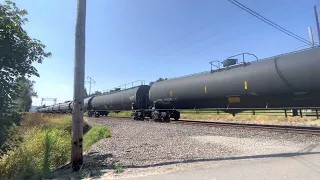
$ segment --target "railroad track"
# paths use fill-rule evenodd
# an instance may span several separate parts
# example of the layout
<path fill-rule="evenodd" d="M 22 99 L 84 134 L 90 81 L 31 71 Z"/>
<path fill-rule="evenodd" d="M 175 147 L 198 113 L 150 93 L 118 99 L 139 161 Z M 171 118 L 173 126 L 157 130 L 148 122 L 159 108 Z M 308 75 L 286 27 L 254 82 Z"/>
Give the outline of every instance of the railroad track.
<path fill-rule="evenodd" d="M 251 129 L 266 130 L 280 132 L 294 133 L 305 134 L 317 135 L 320 136 L 320 127 L 299 126 L 278 125 L 273 125 L 253 124 L 238 123 L 222 122 L 208 122 L 192 120 L 179 120 L 177 121 L 172 121 L 170 122 L 174 124 L 187 125 L 198 125 L 216 127 L 225 127 L 236 128 Z"/>
<path fill-rule="evenodd" d="M 238 128 L 247 129 L 267 130 L 277 132 L 296 133 L 300 134 L 304 134 L 315 135 L 320 136 L 320 127 L 304 126 L 299 126 L 279 125 L 273 125 L 255 124 L 241 123 L 221 122 L 209 122 L 205 121 L 189 120 L 181 120 L 175 121 L 173 120 L 169 123 L 173 124 L 184 125 L 197 125 L 201 126 L 218 127 Z M 131 119 L 133 118 L 127 117 L 115 117 L 113 118 L 126 119 Z"/>

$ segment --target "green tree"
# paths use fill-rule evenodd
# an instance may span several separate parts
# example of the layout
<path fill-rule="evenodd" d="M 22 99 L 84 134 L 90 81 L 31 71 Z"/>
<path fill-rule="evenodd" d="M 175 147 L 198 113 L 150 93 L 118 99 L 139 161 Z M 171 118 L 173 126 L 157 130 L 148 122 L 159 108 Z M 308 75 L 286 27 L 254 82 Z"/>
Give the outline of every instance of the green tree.
<path fill-rule="evenodd" d="M 91 94 L 91 96 L 96 95 L 94 96 L 100 95 L 103 93 L 99 91 L 95 91 L 95 92 Z"/>
<path fill-rule="evenodd" d="M 151 86 L 156 82 L 164 81 L 165 80 L 169 80 L 166 78 L 161 78 L 157 79 L 154 83 L 154 81 L 151 81 L 149 84 L 149 86 Z"/>
<path fill-rule="evenodd" d="M 26 10 L 17 8 L 16 4 L 7 0 L 5 4 L 0 4 L 0 45 L 1 49 L 0 54 L 0 113 L 2 113 L 9 108 L 13 101 L 19 97 L 20 86 L 16 83 L 19 78 L 28 78 L 33 75 L 39 77 L 37 70 L 33 65 L 35 63 L 42 63 L 45 57 L 50 57 L 52 53 L 44 51 L 45 45 L 38 40 L 30 37 L 27 33 L 23 28 L 28 19 L 24 17 L 28 14 Z"/>
<path fill-rule="evenodd" d="M 87 98 L 89 96 L 87 92 L 86 88 L 84 88 L 84 98 Z"/>
<path fill-rule="evenodd" d="M 32 97 L 37 97 L 37 94 L 34 89 L 34 84 L 35 82 L 23 77 L 17 79 L 17 90 L 19 95 L 15 102 L 17 110 L 21 112 L 21 111 L 25 112 L 29 111 L 30 108 L 32 104 Z"/>

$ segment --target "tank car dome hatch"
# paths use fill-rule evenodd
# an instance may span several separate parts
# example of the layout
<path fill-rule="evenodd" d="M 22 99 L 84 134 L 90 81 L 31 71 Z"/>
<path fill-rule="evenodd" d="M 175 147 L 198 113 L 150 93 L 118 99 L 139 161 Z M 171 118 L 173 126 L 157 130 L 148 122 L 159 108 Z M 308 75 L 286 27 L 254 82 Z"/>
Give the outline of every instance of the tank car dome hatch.
<path fill-rule="evenodd" d="M 227 59 L 222 62 L 224 68 L 225 67 L 226 67 L 237 64 L 238 60 L 239 59 Z"/>

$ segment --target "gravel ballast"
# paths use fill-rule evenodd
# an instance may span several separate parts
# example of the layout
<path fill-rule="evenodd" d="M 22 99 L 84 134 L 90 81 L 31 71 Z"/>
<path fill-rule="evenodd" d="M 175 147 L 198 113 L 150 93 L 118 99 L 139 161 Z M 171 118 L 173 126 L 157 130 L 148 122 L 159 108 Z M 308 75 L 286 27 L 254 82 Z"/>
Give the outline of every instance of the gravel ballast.
<path fill-rule="evenodd" d="M 91 118 L 85 117 L 90 124 L 95 124 L 106 125 L 110 127 L 112 134 L 112 138 L 103 139 L 98 142 L 89 149 L 87 153 L 95 157 L 96 160 L 100 160 L 110 164 L 119 163 L 126 167 L 143 168 L 174 164 L 188 162 L 203 162 L 239 159 L 250 159 L 293 156 L 297 153 L 307 153 L 320 150 L 319 144 L 320 137 L 308 135 L 242 129 L 212 127 L 189 125 L 184 125 L 165 123 L 161 123 L 150 121 L 136 121 L 124 118 Z"/>

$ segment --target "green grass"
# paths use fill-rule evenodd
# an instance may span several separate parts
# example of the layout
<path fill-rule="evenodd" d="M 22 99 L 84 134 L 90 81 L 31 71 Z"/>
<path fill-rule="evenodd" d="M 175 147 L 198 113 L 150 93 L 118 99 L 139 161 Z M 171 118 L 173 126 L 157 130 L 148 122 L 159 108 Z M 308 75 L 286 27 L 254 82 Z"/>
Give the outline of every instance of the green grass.
<path fill-rule="evenodd" d="M 131 117 L 131 115 L 132 111 L 122 111 L 118 113 L 112 112 L 110 112 L 108 116 L 113 117 Z"/>
<path fill-rule="evenodd" d="M 86 150 L 95 143 L 101 139 L 111 137 L 111 132 L 109 128 L 105 126 L 93 126 L 84 136 L 84 150 Z"/>
<path fill-rule="evenodd" d="M 124 166 L 121 164 L 117 163 L 114 168 L 115 169 L 115 173 L 118 173 L 116 174 L 124 172 Z"/>

